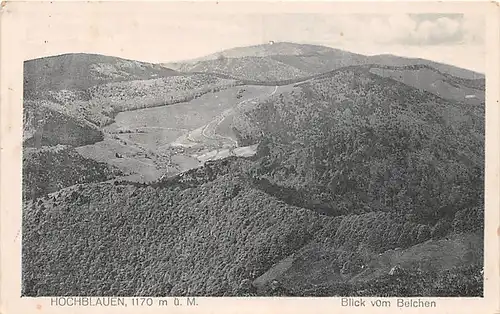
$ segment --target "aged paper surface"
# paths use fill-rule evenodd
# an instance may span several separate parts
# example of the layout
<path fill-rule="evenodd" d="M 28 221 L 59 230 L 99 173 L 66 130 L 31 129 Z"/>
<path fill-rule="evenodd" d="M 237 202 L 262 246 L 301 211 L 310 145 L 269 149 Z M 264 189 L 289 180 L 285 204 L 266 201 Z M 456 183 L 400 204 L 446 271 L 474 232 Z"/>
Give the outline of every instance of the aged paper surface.
<path fill-rule="evenodd" d="M 489 2 L 199 2 L 14 2 L 2 2 L 0 21 L 1 233 L 0 312 L 5 313 L 165 313 L 318 313 L 377 312 L 484 313 L 498 313 L 499 307 L 499 88 L 500 11 L 497 3 Z"/>

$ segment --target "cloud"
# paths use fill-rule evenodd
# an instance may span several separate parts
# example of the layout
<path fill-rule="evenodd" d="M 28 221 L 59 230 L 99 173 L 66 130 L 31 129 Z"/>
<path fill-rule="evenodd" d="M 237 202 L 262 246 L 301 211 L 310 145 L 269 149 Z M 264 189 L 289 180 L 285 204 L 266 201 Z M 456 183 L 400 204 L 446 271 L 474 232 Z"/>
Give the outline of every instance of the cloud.
<path fill-rule="evenodd" d="M 409 36 L 414 36 L 415 31 L 417 24 L 409 15 L 404 14 L 400 15 L 391 15 L 387 20 L 386 26 L 382 23 L 385 27 L 384 31 L 391 37 L 392 34 L 393 40 L 405 40 Z"/>
<path fill-rule="evenodd" d="M 387 44 L 426 45 L 459 44 L 470 43 L 478 44 L 482 43 L 484 30 L 484 21 L 477 17 L 464 17 L 460 15 L 446 15 L 438 16 L 436 15 L 402 14 L 396 15 L 374 16 L 359 16 L 355 18 L 348 16 L 338 20 L 349 36 L 348 39 L 352 41 L 359 40 L 372 43 Z"/>
<path fill-rule="evenodd" d="M 460 28 L 460 23 L 456 20 L 445 17 L 441 17 L 434 21 L 425 20 L 418 25 L 414 33 L 412 33 L 409 39 L 410 43 L 421 44 L 440 44 L 445 43 L 456 42 L 460 40 L 462 36 Z"/>

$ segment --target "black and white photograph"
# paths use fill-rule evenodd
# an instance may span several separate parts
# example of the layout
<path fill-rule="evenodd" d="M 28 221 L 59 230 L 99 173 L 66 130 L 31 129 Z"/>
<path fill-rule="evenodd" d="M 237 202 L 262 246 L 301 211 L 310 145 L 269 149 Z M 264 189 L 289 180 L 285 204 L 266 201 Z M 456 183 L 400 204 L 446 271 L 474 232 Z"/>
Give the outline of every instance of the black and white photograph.
<path fill-rule="evenodd" d="M 26 30 L 26 56 L 23 61 L 22 123 L 22 160 L 21 297 L 85 296 L 98 297 L 418 297 L 484 297 L 485 159 L 486 22 L 485 15 L 464 13 L 406 13 L 282 12 L 204 11 L 193 8 L 180 13 L 157 8 L 139 21 L 132 11 L 127 17 L 94 14 L 94 21 L 79 19 L 76 9 L 70 17 L 54 14 L 51 21 L 66 21 L 66 32 L 48 31 L 52 24 L 30 23 Z"/>

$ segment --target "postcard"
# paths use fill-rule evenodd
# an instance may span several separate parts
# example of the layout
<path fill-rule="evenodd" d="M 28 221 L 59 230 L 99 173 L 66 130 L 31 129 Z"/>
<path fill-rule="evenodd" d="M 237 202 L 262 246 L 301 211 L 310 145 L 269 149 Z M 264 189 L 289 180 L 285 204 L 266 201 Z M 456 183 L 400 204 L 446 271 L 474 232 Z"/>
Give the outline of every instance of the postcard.
<path fill-rule="evenodd" d="M 0 23 L 1 101 L 1 286 L 0 309 L 1 313 L 289 313 L 471 313 L 497 313 L 499 309 L 499 89 L 500 7 L 494 2 L 458 2 L 164 1 L 140 2 L 118 1 L 3 1 Z"/>

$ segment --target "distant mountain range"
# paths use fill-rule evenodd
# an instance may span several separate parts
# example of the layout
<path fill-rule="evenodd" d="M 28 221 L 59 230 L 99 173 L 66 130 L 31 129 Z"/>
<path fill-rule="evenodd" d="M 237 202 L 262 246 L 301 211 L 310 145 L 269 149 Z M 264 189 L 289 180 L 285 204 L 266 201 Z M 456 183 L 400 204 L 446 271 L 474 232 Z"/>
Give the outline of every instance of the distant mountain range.
<path fill-rule="evenodd" d="M 483 79 L 484 75 L 473 71 L 423 59 L 407 58 L 390 55 L 383 55 L 367 56 L 327 47 L 314 45 L 297 44 L 285 42 L 276 42 L 278 43 L 235 48 L 226 50 L 200 58 L 178 63 L 167 63 L 162 65 L 177 70 L 187 72 L 206 72 L 227 74 L 237 78 L 253 80 L 285 80 L 327 72 L 346 66 L 368 64 L 392 66 L 427 65 L 447 74 L 466 79 Z"/>

